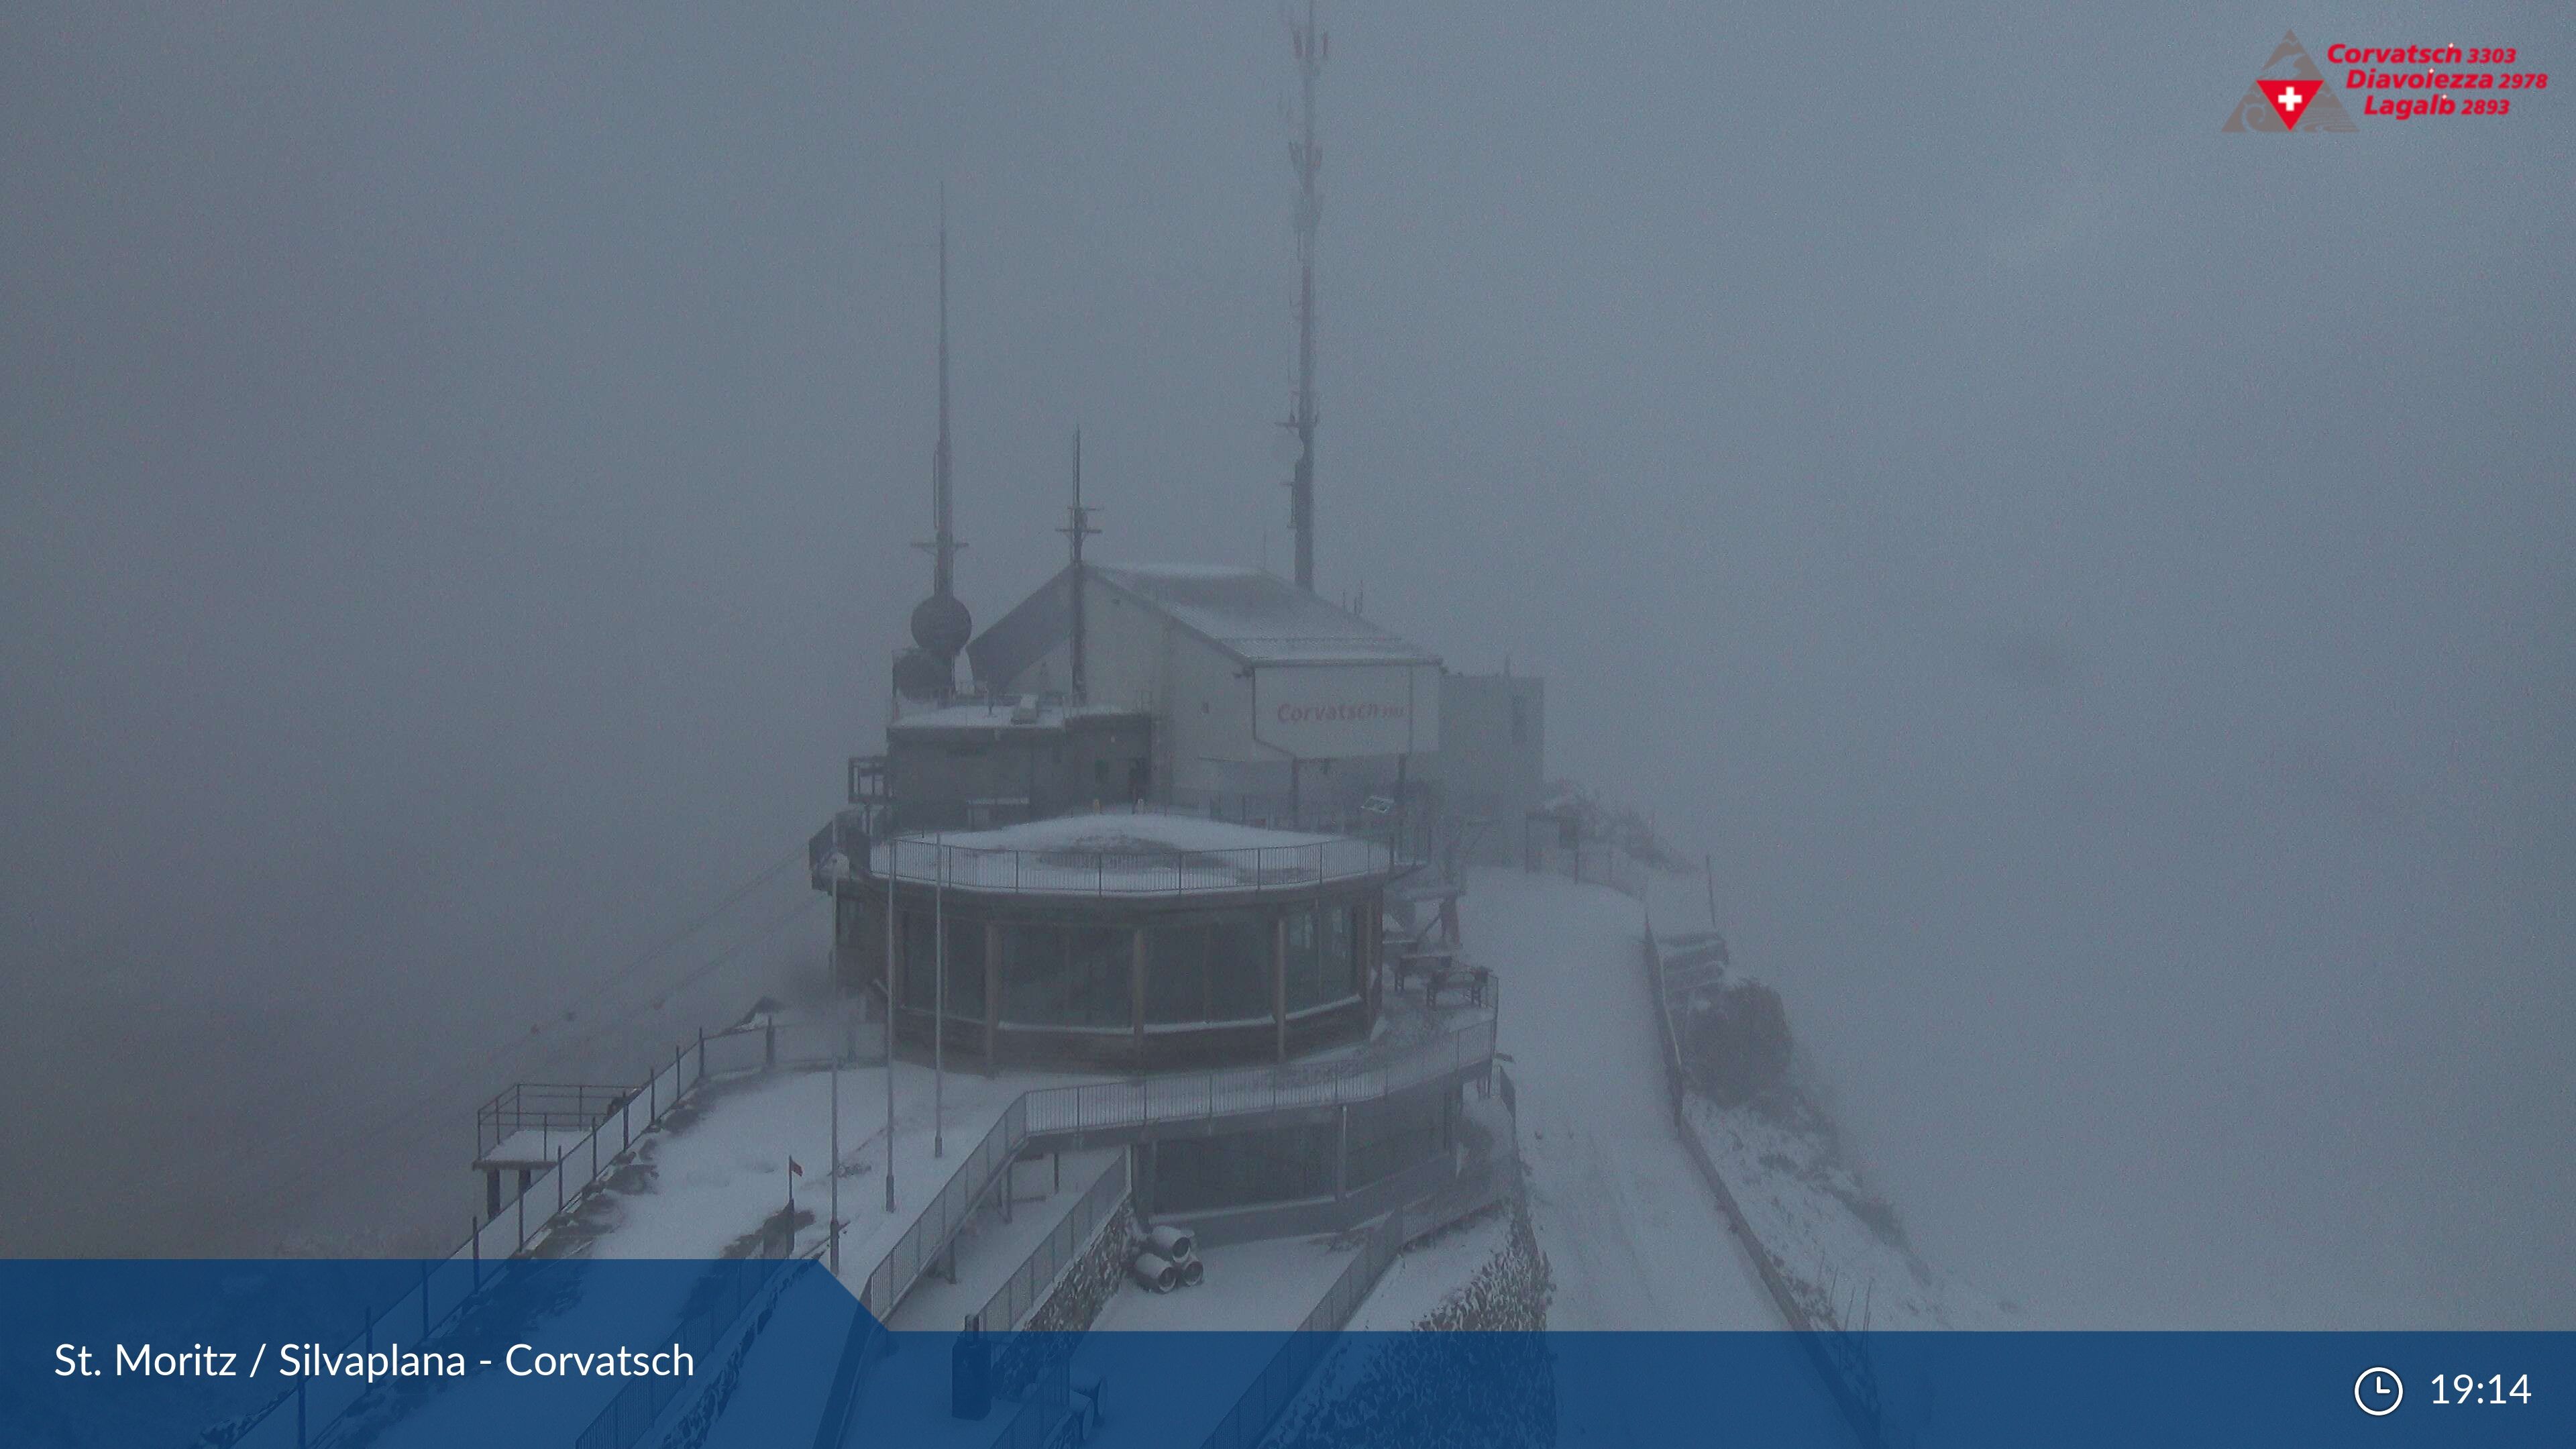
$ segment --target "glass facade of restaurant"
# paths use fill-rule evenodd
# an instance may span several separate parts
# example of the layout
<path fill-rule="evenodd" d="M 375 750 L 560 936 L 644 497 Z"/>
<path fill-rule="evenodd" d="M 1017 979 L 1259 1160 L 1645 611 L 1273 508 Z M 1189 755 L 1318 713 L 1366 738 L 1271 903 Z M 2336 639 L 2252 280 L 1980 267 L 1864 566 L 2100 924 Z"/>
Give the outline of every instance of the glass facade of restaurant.
<path fill-rule="evenodd" d="M 1001 1062 L 1155 1065 L 1214 1065 L 1269 1060 L 1360 1037 L 1373 1017 L 1382 889 L 1374 883 L 1302 894 L 1292 901 L 1256 900 L 1210 906 L 1163 900 L 1047 902 L 992 893 L 904 891 L 897 901 L 895 993 L 900 1031 L 918 1041 L 937 1010 L 942 914 L 945 918 L 946 1017 L 951 1048 L 991 1050 Z M 882 895 L 854 891 L 842 898 L 836 914 L 836 967 L 852 990 L 884 989 L 887 903 Z"/>

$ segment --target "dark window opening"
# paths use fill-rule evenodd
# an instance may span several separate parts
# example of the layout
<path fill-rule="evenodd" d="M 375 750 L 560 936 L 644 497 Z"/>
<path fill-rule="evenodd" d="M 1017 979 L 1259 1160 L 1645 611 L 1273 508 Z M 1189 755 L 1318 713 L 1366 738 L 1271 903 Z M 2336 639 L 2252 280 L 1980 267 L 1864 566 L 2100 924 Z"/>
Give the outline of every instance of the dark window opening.
<path fill-rule="evenodd" d="M 1152 1025 L 1267 1019 L 1272 1014 L 1270 991 L 1270 935 L 1266 921 L 1249 913 L 1205 923 L 1153 927 L 1147 930 L 1146 1023 Z"/>
<path fill-rule="evenodd" d="M 944 1010 L 948 1016 L 980 1019 L 984 1014 L 985 927 L 981 921 L 961 920 L 953 915 L 948 919 L 946 944 L 948 989 Z M 938 1009 L 936 963 L 938 958 L 937 919 L 932 911 L 908 910 L 903 915 L 904 948 L 903 981 L 905 1007 L 929 1012 Z"/>
<path fill-rule="evenodd" d="M 1347 1186 L 1355 1190 L 1436 1156 L 1444 1145 L 1445 1099 L 1438 1094 L 1426 1094 L 1352 1106 L 1349 1117 L 1349 1157 Z"/>
<path fill-rule="evenodd" d="M 1131 932 L 1098 928 L 1067 928 L 1050 925 L 1013 925 L 1005 929 L 1003 1019 L 1013 1024 L 1123 1028 L 1131 1024 Z"/>
<path fill-rule="evenodd" d="M 1176 1213 L 1328 1196 L 1331 1192 L 1332 1128 L 1318 1126 L 1277 1129 L 1214 1139 L 1168 1139 L 1156 1145 L 1154 1198 L 1157 1211 Z"/>

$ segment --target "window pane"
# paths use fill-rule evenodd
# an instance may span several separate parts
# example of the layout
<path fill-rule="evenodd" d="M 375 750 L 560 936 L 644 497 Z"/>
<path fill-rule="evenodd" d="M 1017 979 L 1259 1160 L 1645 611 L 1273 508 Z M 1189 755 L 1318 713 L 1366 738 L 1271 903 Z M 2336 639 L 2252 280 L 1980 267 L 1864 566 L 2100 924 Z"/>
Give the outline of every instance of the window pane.
<path fill-rule="evenodd" d="M 1067 932 L 1071 1024 L 1098 1027 L 1124 1027 L 1132 1024 L 1131 978 L 1133 955 L 1133 935 L 1131 931 L 1099 928 L 1078 928 Z"/>
<path fill-rule="evenodd" d="M 1123 1027 L 1131 1024 L 1130 976 L 1133 946 L 1131 933 L 1121 930 L 1031 925 L 1007 927 L 1003 1019 L 1020 1025 Z"/>
<path fill-rule="evenodd" d="M 1146 1017 L 1148 1024 L 1169 1024 L 1207 1020 L 1206 965 L 1209 932 L 1204 926 L 1163 926 L 1146 931 L 1148 960 L 1146 1003 Z"/>
<path fill-rule="evenodd" d="M 1324 1001 L 1343 1000 L 1359 994 L 1359 978 L 1356 944 L 1356 916 L 1353 908 L 1330 908 L 1319 913 L 1324 932 L 1321 975 Z"/>
<path fill-rule="evenodd" d="M 1014 924 L 1005 928 L 1004 995 L 1003 1018 L 1008 1021 L 1036 1025 L 1062 1024 L 1067 1020 L 1066 993 L 1067 988 L 1064 931 L 1053 925 Z"/>
<path fill-rule="evenodd" d="M 1248 914 L 1227 918 L 1207 928 L 1209 1020 L 1239 1021 L 1272 1016 L 1271 981 L 1272 934 L 1267 920 Z"/>
<path fill-rule="evenodd" d="M 1289 911 L 1283 920 L 1285 991 L 1285 1008 L 1292 1013 L 1316 1005 L 1324 1000 L 1316 912 L 1312 907 L 1300 907 Z"/>

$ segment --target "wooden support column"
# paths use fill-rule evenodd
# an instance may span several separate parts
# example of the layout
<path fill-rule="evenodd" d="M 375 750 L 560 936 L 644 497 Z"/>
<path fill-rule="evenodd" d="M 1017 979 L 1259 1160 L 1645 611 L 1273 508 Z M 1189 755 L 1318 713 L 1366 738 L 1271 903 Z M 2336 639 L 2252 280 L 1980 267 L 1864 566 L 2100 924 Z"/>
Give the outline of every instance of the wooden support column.
<path fill-rule="evenodd" d="M 1382 892 L 1372 892 L 1362 898 L 1361 904 L 1357 907 L 1353 939 L 1364 1003 L 1364 1022 L 1373 1030 L 1380 1011 L 1383 960 L 1382 935 L 1384 905 Z"/>
<path fill-rule="evenodd" d="M 1131 1018 L 1136 1059 L 1140 1064 L 1144 1059 L 1146 1011 L 1147 933 L 1141 925 L 1133 932 L 1131 975 Z"/>

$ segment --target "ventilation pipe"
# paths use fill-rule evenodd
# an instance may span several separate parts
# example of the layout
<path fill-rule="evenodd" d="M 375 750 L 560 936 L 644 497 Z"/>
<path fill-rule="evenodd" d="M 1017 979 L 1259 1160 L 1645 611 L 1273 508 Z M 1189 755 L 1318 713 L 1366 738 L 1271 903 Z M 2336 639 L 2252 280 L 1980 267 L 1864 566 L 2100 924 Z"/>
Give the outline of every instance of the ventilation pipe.
<path fill-rule="evenodd" d="M 1131 1265 L 1130 1272 L 1137 1282 L 1157 1293 L 1168 1293 L 1181 1284 L 1182 1272 L 1171 1262 L 1149 1251 L 1138 1254 Z"/>

